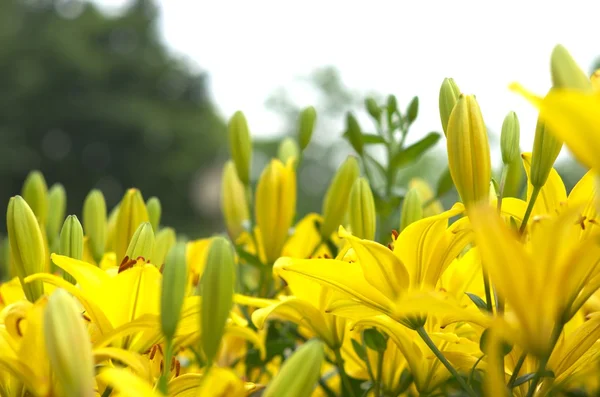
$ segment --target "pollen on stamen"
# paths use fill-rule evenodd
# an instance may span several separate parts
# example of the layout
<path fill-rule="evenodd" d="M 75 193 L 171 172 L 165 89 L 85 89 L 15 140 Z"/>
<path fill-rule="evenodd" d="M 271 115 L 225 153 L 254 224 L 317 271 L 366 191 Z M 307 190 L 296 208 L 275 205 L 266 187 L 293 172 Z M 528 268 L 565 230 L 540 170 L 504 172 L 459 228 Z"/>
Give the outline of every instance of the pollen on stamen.
<path fill-rule="evenodd" d="M 128 256 L 125 256 L 122 261 L 119 267 L 118 272 L 119 273 L 131 268 L 138 262 L 129 258 Z"/>
<path fill-rule="evenodd" d="M 399 232 L 397 231 L 398 230 L 392 229 L 391 233 L 393 237 L 394 242 L 399 236 Z"/>

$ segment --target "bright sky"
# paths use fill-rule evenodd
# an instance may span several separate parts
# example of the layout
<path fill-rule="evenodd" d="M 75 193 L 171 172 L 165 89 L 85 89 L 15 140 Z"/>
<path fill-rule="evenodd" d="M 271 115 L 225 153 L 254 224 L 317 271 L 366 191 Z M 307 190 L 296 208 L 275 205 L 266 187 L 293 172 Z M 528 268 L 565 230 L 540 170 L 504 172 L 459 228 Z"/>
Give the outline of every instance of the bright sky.
<path fill-rule="evenodd" d="M 587 73 L 600 51 L 597 29 L 600 12 L 600 1 L 466 1 L 372 0 L 368 1 L 308 0 L 297 1 L 245 0 L 194 1 L 190 0 L 159 0 L 162 10 L 161 30 L 165 40 L 175 52 L 186 57 L 210 74 L 212 95 L 225 118 L 240 108 L 245 112 L 252 130 L 273 133 L 279 132 L 281 121 L 264 107 L 264 102 L 275 89 L 282 86 L 294 93 L 299 104 L 308 106 L 313 98 L 298 89 L 297 78 L 308 74 L 317 67 L 331 65 L 338 67 L 345 84 L 361 92 L 395 93 L 403 109 L 414 94 L 420 97 L 421 111 L 415 129 L 425 132 L 441 129 L 437 107 L 439 87 L 444 77 L 453 77 L 463 92 L 476 94 L 486 123 L 492 129 L 498 131 L 508 110 L 516 111 L 521 121 L 522 149 L 530 151 L 537 112 L 527 103 L 506 88 L 510 82 L 517 81 L 534 91 L 542 94 L 550 87 L 549 58 L 553 46 L 558 43 L 564 44 Z M 96 0 L 100 4 L 113 8 L 126 4 L 128 0 Z"/>

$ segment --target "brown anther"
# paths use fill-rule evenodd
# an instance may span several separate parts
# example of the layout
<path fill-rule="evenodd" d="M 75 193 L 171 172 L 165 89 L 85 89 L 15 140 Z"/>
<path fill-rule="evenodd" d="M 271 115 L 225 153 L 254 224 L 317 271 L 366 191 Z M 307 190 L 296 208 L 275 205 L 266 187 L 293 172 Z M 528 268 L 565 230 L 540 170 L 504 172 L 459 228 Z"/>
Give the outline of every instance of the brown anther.
<path fill-rule="evenodd" d="M 119 267 L 118 272 L 119 273 L 131 268 L 136 264 L 136 261 L 134 260 L 130 260 L 128 256 L 125 256 Z"/>
<path fill-rule="evenodd" d="M 323 258 L 327 259 L 331 259 L 331 257 L 326 253 L 324 253 L 323 256 Z"/>
<path fill-rule="evenodd" d="M 153 345 L 150 351 L 149 359 L 152 360 L 154 359 L 157 349 L 157 345 Z"/>
<path fill-rule="evenodd" d="M 196 286 L 198 285 L 200 279 L 200 275 L 199 274 L 195 274 L 192 281 L 193 285 Z"/>
<path fill-rule="evenodd" d="M 597 226 L 598 224 L 598 222 L 594 219 L 588 219 L 588 223 L 592 224 Z"/>
<path fill-rule="evenodd" d="M 161 274 L 162 274 L 164 270 L 164 263 L 160 266 L 159 271 Z"/>
<path fill-rule="evenodd" d="M 20 323 L 25 319 L 22 317 L 20 317 L 16 322 L 15 327 L 16 325 L 16 330 L 18 335 L 21 337 L 23 336 L 23 332 L 22 334 Z"/>
<path fill-rule="evenodd" d="M 82 312 L 82 316 L 85 321 L 89 322 L 93 321 L 91 319 L 87 314 L 83 313 Z"/>
<path fill-rule="evenodd" d="M 3 298 L 1 292 L 0 295 L 0 305 L 4 305 L 5 303 L 4 299 Z"/>
<path fill-rule="evenodd" d="M 580 215 L 579 216 L 579 217 L 575 223 L 577 226 L 577 224 L 583 229 L 581 230 L 585 230 L 585 221 L 587 218 L 586 216 Z"/>
<path fill-rule="evenodd" d="M 393 244 L 392 243 L 388 243 L 387 247 L 392 251 L 394 250 Z"/>
<path fill-rule="evenodd" d="M 179 360 L 175 360 L 175 375 L 176 377 L 180 375 L 181 370 L 181 366 Z"/>
<path fill-rule="evenodd" d="M 161 358 L 160 363 L 160 372 L 163 373 L 164 371 L 164 362 Z"/>
<path fill-rule="evenodd" d="M 393 229 L 392 230 L 391 232 L 394 240 L 398 240 L 397 239 L 399 236 L 399 232 L 397 230 Z"/>

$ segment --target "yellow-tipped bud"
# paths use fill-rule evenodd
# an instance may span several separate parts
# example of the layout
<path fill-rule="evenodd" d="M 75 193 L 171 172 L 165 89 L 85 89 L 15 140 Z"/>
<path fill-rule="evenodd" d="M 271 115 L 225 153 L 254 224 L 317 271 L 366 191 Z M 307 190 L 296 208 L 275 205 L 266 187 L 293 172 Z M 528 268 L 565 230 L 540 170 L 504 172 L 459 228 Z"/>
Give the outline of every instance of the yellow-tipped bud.
<path fill-rule="evenodd" d="M 165 263 L 165 259 L 167 254 L 176 243 L 176 235 L 175 230 L 169 227 L 165 227 L 160 230 L 156 235 L 154 248 L 154 252 L 152 256 L 152 261 L 156 266 L 161 267 Z"/>
<path fill-rule="evenodd" d="M 370 97 L 369 97 L 365 99 L 365 107 L 372 118 L 376 120 L 378 122 L 380 122 L 382 114 L 382 110 L 377 103 L 374 98 Z"/>
<path fill-rule="evenodd" d="M 201 305 L 201 344 L 207 360 L 211 363 L 216 355 L 223 335 L 226 322 L 233 304 L 233 299 L 235 280 L 235 268 L 233 248 L 227 239 L 220 237 L 215 237 L 211 243 L 208 251 L 204 273 L 202 278 L 201 289 L 202 300 Z"/>
<path fill-rule="evenodd" d="M 352 113 L 347 113 L 346 122 L 346 130 L 344 134 L 357 154 L 361 155 L 363 153 L 364 145 L 361 128 L 356 119 Z"/>
<path fill-rule="evenodd" d="M 96 263 L 100 263 L 104 253 L 106 242 L 107 214 L 105 199 L 101 191 L 97 190 L 92 190 L 87 196 L 84 202 L 83 209 L 83 223 L 85 234 L 88 238 L 89 246 L 93 257 Z"/>
<path fill-rule="evenodd" d="M 22 190 L 22 196 L 30 207 L 41 225 L 45 225 L 47 220 L 48 212 L 48 191 L 45 179 L 42 173 L 38 171 L 32 171 L 25 180 Z"/>
<path fill-rule="evenodd" d="M 60 386 L 64 396 L 69 397 L 93 397 L 95 393 L 95 379 L 94 363 L 90 339 L 82 316 L 72 297 L 65 290 L 57 289 L 50 297 L 44 312 L 44 330 L 45 346 L 55 378 Z"/>
<path fill-rule="evenodd" d="M 60 184 L 54 184 L 50 189 L 48 193 L 49 211 L 46 226 L 46 232 L 49 241 L 49 245 L 53 247 L 58 238 L 61 226 L 65 219 L 66 207 L 66 193 L 64 187 Z"/>
<path fill-rule="evenodd" d="M 554 163 L 562 148 L 563 142 L 557 139 L 554 134 L 550 133 L 544 123 L 538 117 L 534 139 L 531 163 L 530 181 L 533 187 L 540 188 L 544 186 L 547 180 Z"/>
<path fill-rule="evenodd" d="M 163 269 L 161 300 L 161 325 L 163 334 L 167 340 L 172 340 L 175 334 L 186 291 L 187 276 L 186 253 L 186 244 L 183 242 L 179 242 L 171 248 L 167 256 Z"/>
<path fill-rule="evenodd" d="M 248 125 L 245 116 L 241 111 L 237 111 L 232 117 L 229 122 L 228 128 L 229 132 L 229 144 L 232 158 L 235 164 L 238 176 L 245 185 L 248 185 L 250 180 L 250 171 L 252 151 L 252 144 Z"/>
<path fill-rule="evenodd" d="M 138 228 L 133 235 L 127 250 L 126 252 L 126 256 L 131 259 L 144 258 L 146 261 L 154 259 L 151 257 L 154 251 L 155 238 L 152 226 L 149 222 L 143 222 Z"/>
<path fill-rule="evenodd" d="M 439 110 L 441 122 L 443 128 L 444 134 L 448 135 L 447 134 L 447 128 L 451 113 L 459 98 L 460 94 L 460 89 L 452 78 L 445 78 L 441 86 L 439 96 Z"/>
<path fill-rule="evenodd" d="M 502 161 L 506 166 L 520 157 L 520 126 L 519 121 L 515 112 L 512 111 L 508 113 L 503 122 L 501 132 L 501 147 Z"/>
<path fill-rule="evenodd" d="M 32 210 L 25 200 L 20 196 L 15 196 L 10 199 L 7 211 L 7 227 L 10 245 L 11 262 L 21 283 L 23 289 L 28 301 L 35 302 L 44 292 L 42 281 L 36 281 L 25 284 L 23 280 L 30 275 L 44 272 L 46 260 L 46 250 L 42 234 L 37 219 Z"/>
<path fill-rule="evenodd" d="M 592 75 L 590 79 L 592 87 L 595 92 L 600 92 L 600 69 L 597 69 Z"/>
<path fill-rule="evenodd" d="M 310 142 L 314 130 L 315 122 L 316 124 L 317 114 L 315 108 L 310 106 L 301 111 L 299 118 L 299 128 L 298 139 L 300 150 L 304 150 Z"/>
<path fill-rule="evenodd" d="M 257 225 L 261 234 L 266 258 L 269 262 L 274 262 L 280 255 L 284 244 L 287 239 L 289 230 L 294 219 L 296 206 L 296 177 L 293 162 L 288 162 L 285 166 L 278 160 L 273 159 L 263 171 L 258 183 L 256 191 L 255 216 Z"/>
<path fill-rule="evenodd" d="M 288 137 L 282 140 L 278 148 L 278 157 L 284 164 L 289 161 L 293 161 L 296 165 L 300 155 L 300 149 L 298 145 L 294 139 Z"/>
<path fill-rule="evenodd" d="M 144 201 L 140 192 L 136 189 L 129 189 L 125 194 L 119 206 L 115 227 L 114 243 L 117 260 L 119 262 L 123 259 L 126 254 L 130 242 L 135 232 L 142 223 L 150 221 Z"/>
<path fill-rule="evenodd" d="M 409 225 L 424 218 L 423 209 L 423 205 L 424 203 L 417 189 L 415 188 L 410 188 L 404 198 L 402 206 L 400 224 L 400 231 L 404 230 Z"/>
<path fill-rule="evenodd" d="M 150 197 L 146 203 L 147 211 L 148 211 L 149 221 L 151 224 L 155 233 L 159 231 L 158 230 L 160 225 L 161 216 L 162 212 L 162 208 L 160 200 L 156 197 Z"/>
<path fill-rule="evenodd" d="M 231 239 L 235 241 L 244 230 L 244 224 L 248 222 L 250 218 L 248 205 L 244 186 L 238 177 L 234 163 L 229 160 L 224 166 L 223 171 L 221 193 L 221 205 L 228 232 Z"/>
<path fill-rule="evenodd" d="M 69 215 L 64 222 L 60 235 L 60 241 L 59 254 L 65 256 L 78 260 L 82 260 L 83 256 L 83 229 L 78 219 L 75 215 Z M 66 272 L 63 277 L 68 281 L 75 285 L 75 279 Z"/>
<path fill-rule="evenodd" d="M 290 397 L 307 397 L 311 396 L 316 386 L 320 376 L 321 366 L 324 360 L 324 347 L 322 342 L 316 339 L 314 339 L 305 343 L 294 352 L 283 364 L 278 374 L 271 382 L 268 386 L 263 395 L 265 397 L 276 397 L 284 395 Z"/>
<path fill-rule="evenodd" d="M 348 198 L 353 185 L 360 173 L 359 165 L 355 156 L 349 156 L 340 167 L 334 176 L 325 196 L 323 203 L 323 223 L 321 226 L 321 235 L 327 239 L 333 232 L 337 230 L 342 223 L 347 210 L 348 202 Z"/>
<path fill-rule="evenodd" d="M 551 71 L 553 86 L 555 88 L 562 88 L 586 91 L 591 91 L 592 87 L 591 83 L 588 77 L 577 64 L 566 48 L 561 45 L 557 45 L 553 50 L 551 57 Z"/>
<path fill-rule="evenodd" d="M 423 208 L 423 217 L 427 217 L 436 215 L 440 214 L 444 211 L 443 207 L 439 201 L 435 199 L 435 195 L 432 189 L 428 183 L 424 180 L 420 178 L 413 178 L 409 183 L 409 189 L 416 189 L 423 203 L 428 205 Z"/>
<path fill-rule="evenodd" d="M 368 181 L 364 178 L 357 178 L 354 183 L 350 192 L 348 214 L 350 227 L 353 235 L 363 239 L 374 240 L 376 229 L 376 213 L 373 195 Z"/>
<path fill-rule="evenodd" d="M 467 207 L 479 202 L 488 201 L 489 193 L 489 186 L 491 179 L 491 167 L 490 152 L 486 127 L 478 104 L 473 95 L 461 95 L 450 116 L 447 128 L 447 146 L 449 167 L 452 178 L 459 194 L 463 202 Z"/>

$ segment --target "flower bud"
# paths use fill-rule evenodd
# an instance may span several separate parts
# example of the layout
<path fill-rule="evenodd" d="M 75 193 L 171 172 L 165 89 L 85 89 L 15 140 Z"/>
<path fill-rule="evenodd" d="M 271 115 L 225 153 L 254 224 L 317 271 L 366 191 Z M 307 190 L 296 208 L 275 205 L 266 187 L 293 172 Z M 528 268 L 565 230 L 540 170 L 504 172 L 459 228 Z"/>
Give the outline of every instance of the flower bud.
<path fill-rule="evenodd" d="M 294 218 L 296 206 L 296 177 L 292 162 L 288 162 L 285 166 L 278 160 L 272 160 L 270 164 L 265 168 L 259 180 L 256 191 L 255 216 L 257 225 L 261 234 L 266 258 L 269 262 L 275 261 L 280 255 Z"/>
<path fill-rule="evenodd" d="M 291 160 L 296 164 L 300 156 L 300 149 L 298 145 L 294 139 L 287 137 L 280 143 L 278 150 L 278 157 L 284 164 Z"/>
<path fill-rule="evenodd" d="M 234 242 L 244 230 L 243 226 L 250 218 L 248 205 L 244 186 L 238 177 L 234 163 L 229 160 L 224 166 L 223 171 L 221 193 L 221 205 L 227 228 L 230 237 Z"/>
<path fill-rule="evenodd" d="M 106 236 L 107 220 L 105 199 L 101 191 L 93 189 L 87 196 L 84 202 L 83 209 L 83 224 L 92 255 L 96 263 L 100 263 L 103 256 L 106 243 Z"/>
<path fill-rule="evenodd" d="M 423 217 L 428 217 L 440 214 L 444 211 L 443 207 L 439 201 L 435 199 L 435 195 L 432 189 L 428 183 L 424 180 L 420 178 L 413 178 L 409 183 L 409 189 L 415 189 L 418 193 L 421 200 L 424 204 L 430 203 L 423 207 Z"/>
<path fill-rule="evenodd" d="M 57 289 L 50 297 L 44 312 L 44 332 L 45 346 L 53 373 L 65 397 L 93 397 L 95 393 L 95 374 L 91 343 L 84 321 L 72 297 L 65 290 Z"/>
<path fill-rule="evenodd" d="M 378 105 L 376 101 L 372 97 L 368 97 L 365 101 L 365 106 L 368 112 L 372 118 L 379 122 L 381 121 L 382 110 Z"/>
<path fill-rule="evenodd" d="M 543 121 L 538 117 L 534 139 L 531 163 L 530 181 L 533 187 L 540 188 L 544 186 L 547 180 L 554 163 L 562 148 L 562 141 L 558 140 L 555 135 L 549 132 Z"/>
<path fill-rule="evenodd" d="M 0 238 L 0 277 L 4 279 L 13 278 L 11 270 L 10 259 L 10 245 L 8 237 Z"/>
<path fill-rule="evenodd" d="M 332 233 L 337 230 L 342 223 L 347 210 L 349 194 L 355 181 L 359 176 L 360 171 L 357 159 L 353 156 L 349 156 L 335 174 L 324 198 L 323 205 L 323 223 L 321 226 L 321 235 L 325 238 L 329 238 Z"/>
<path fill-rule="evenodd" d="M 310 142 L 314 129 L 316 121 L 317 115 L 315 108 L 310 106 L 301 111 L 299 119 L 299 130 L 298 141 L 300 146 L 300 150 L 304 150 Z"/>
<path fill-rule="evenodd" d="M 520 198 L 521 196 L 523 178 L 525 177 L 523 164 L 520 155 L 508 165 L 508 169 L 505 183 L 504 188 L 504 197 L 511 197 Z"/>
<path fill-rule="evenodd" d="M 478 103 L 473 95 L 460 95 L 455 107 L 451 113 L 447 128 L 447 144 L 449 168 L 454 183 L 463 202 L 467 207 L 481 201 L 488 202 L 489 190 L 489 185 L 491 178 L 491 167 L 490 152 L 486 127 L 484 123 Z"/>
<path fill-rule="evenodd" d="M 155 233 L 158 231 L 160 224 L 162 209 L 160 201 L 157 197 L 152 197 L 147 200 L 146 204 L 147 212 L 148 210 L 149 221 L 152 226 Z"/>
<path fill-rule="evenodd" d="M 47 220 L 48 212 L 48 198 L 47 185 L 44 177 L 42 173 L 38 171 L 32 171 L 25 180 L 22 190 L 22 196 L 25 200 L 37 218 L 41 225 L 45 225 Z"/>
<path fill-rule="evenodd" d="M 165 227 L 160 230 L 156 235 L 153 255 L 152 256 L 152 262 L 160 268 L 165 262 L 166 255 L 176 243 L 176 235 L 175 230 L 169 227 Z"/>
<path fill-rule="evenodd" d="M 350 143 L 353 148 L 359 155 L 363 153 L 364 145 L 362 137 L 362 132 L 360 126 L 358 122 L 352 113 L 347 113 L 346 122 L 346 131 L 344 134 Z"/>
<path fill-rule="evenodd" d="M 592 75 L 590 79 L 592 87 L 595 92 L 600 92 L 600 69 L 597 69 Z"/>
<path fill-rule="evenodd" d="M 411 224 L 424 218 L 423 211 L 423 201 L 416 188 L 410 188 L 404 198 L 402 206 L 401 214 L 400 227 L 400 231 L 402 231 Z"/>
<path fill-rule="evenodd" d="M 50 246 L 53 247 L 55 242 L 58 238 L 61 226 L 65 219 L 66 205 L 66 193 L 64 187 L 60 184 L 54 184 L 50 189 L 48 193 L 48 198 L 49 208 L 48 217 L 46 225 L 46 231 Z"/>
<path fill-rule="evenodd" d="M 388 118 L 391 118 L 392 114 L 396 113 L 398 110 L 397 100 L 395 96 L 393 95 L 389 95 L 387 99 L 387 108 Z"/>
<path fill-rule="evenodd" d="M 153 260 L 151 257 L 154 251 L 155 238 L 152 226 L 149 222 L 141 223 L 131 239 L 130 243 L 126 252 L 126 256 L 131 259 L 143 258 L 147 261 Z"/>
<path fill-rule="evenodd" d="M 447 128 L 451 113 L 459 98 L 460 94 L 460 89 L 452 78 L 445 78 L 441 86 L 439 96 L 439 107 L 440 117 L 444 133 L 447 135 Z"/>
<path fill-rule="evenodd" d="M 252 144 L 248 125 L 245 116 L 241 111 L 237 111 L 232 117 L 229 122 L 228 128 L 229 132 L 229 144 L 232 158 L 235 164 L 238 176 L 245 185 L 249 185 L 250 175 L 250 171 L 252 151 Z"/>
<path fill-rule="evenodd" d="M 125 256 L 131 240 L 135 232 L 142 223 L 149 221 L 148 213 L 141 194 L 138 189 L 129 189 L 125 194 L 119 206 L 115 227 L 114 243 L 117 261 L 120 262 Z"/>
<path fill-rule="evenodd" d="M 368 182 L 365 178 L 357 178 L 354 183 L 350 192 L 348 213 L 349 217 L 349 222 L 352 234 L 359 238 L 363 239 L 374 240 L 376 229 L 376 213 L 373 195 Z"/>
<path fill-rule="evenodd" d="M 161 301 L 161 325 L 163 334 L 167 340 L 172 340 L 175 334 L 181 310 L 185 296 L 187 279 L 186 250 L 186 244 L 183 242 L 179 242 L 171 248 L 167 255 L 163 270 Z"/>
<path fill-rule="evenodd" d="M 591 83 L 587 75 L 582 71 L 566 48 L 561 45 L 557 45 L 553 50 L 551 57 L 551 73 L 553 85 L 554 88 L 560 88 L 587 91 L 591 91 L 592 89 Z"/>
<path fill-rule="evenodd" d="M 505 165 L 509 164 L 520 157 L 520 126 L 519 121 L 515 112 L 511 111 L 507 115 L 503 121 L 501 133 L 501 148 L 502 160 Z"/>
<path fill-rule="evenodd" d="M 35 281 L 25 284 L 23 279 L 30 275 L 44 272 L 46 250 L 42 234 L 36 217 L 26 201 L 20 196 L 15 196 L 10 199 L 7 211 L 7 227 L 10 245 L 11 262 L 21 283 L 22 287 L 27 298 L 31 302 L 35 302 L 44 292 L 42 281 Z"/>
<path fill-rule="evenodd" d="M 265 397 L 275 397 L 284 395 L 290 397 L 307 397 L 311 396 L 316 386 L 320 376 L 322 364 L 324 360 L 324 347 L 322 342 L 316 339 L 314 339 L 305 343 L 296 350 L 283 364 L 278 374 L 267 387 L 263 395 Z"/>
<path fill-rule="evenodd" d="M 209 363 L 215 358 L 223 335 L 226 322 L 233 304 L 233 299 L 235 280 L 234 255 L 232 247 L 228 240 L 222 237 L 215 237 L 210 245 L 202 278 L 201 325 L 201 340 L 202 348 Z"/>
<path fill-rule="evenodd" d="M 82 260 L 83 256 L 83 229 L 78 219 L 75 215 L 69 215 L 64 222 L 60 235 L 60 239 L 59 254 L 65 256 L 78 260 Z M 64 279 L 74 284 L 76 283 L 75 279 L 69 274 L 65 272 Z"/>

